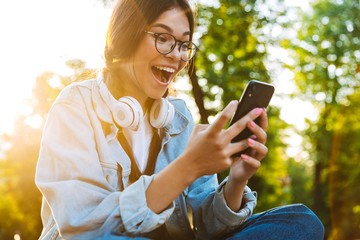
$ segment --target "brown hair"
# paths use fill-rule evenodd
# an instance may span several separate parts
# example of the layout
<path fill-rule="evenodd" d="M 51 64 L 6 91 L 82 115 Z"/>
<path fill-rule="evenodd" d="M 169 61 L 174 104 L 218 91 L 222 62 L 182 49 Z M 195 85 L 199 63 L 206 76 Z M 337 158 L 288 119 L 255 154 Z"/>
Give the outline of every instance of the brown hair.
<path fill-rule="evenodd" d="M 187 0 L 118 0 L 114 7 L 114 9 L 110 21 L 106 39 L 106 45 L 104 53 L 105 58 L 106 70 L 111 72 L 114 59 L 128 59 L 134 54 L 143 34 L 145 29 L 155 21 L 162 13 L 175 7 L 180 7 L 186 15 L 188 19 L 190 27 L 190 40 L 192 40 L 192 36 L 194 29 L 194 17 L 193 12 Z"/>

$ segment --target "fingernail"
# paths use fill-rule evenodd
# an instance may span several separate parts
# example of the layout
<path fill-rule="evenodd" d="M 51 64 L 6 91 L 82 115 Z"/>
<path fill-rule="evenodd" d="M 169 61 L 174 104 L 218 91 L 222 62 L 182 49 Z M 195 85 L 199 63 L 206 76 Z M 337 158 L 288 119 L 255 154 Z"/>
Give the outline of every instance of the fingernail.
<path fill-rule="evenodd" d="M 253 128 L 255 127 L 255 122 L 254 121 L 250 121 L 250 127 Z"/>
<path fill-rule="evenodd" d="M 251 138 L 253 139 L 257 139 L 256 135 L 252 135 Z"/>
<path fill-rule="evenodd" d="M 249 145 L 254 145 L 255 143 L 255 141 L 253 139 L 249 138 L 248 139 Z"/>
<path fill-rule="evenodd" d="M 255 111 L 256 116 L 257 115 L 260 115 L 262 113 L 263 109 L 261 108 L 257 108 Z"/>
<path fill-rule="evenodd" d="M 249 157 L 247 155 L 243 154 L 241 154 L 241 158 L 245 160 L 247 160 Z"/>
<path fill-rule="evenodd" d="M 236 105 L 237 105 L 238 101 L 237 100 L 233 100 L 232 99 L 231 104 Z"/>

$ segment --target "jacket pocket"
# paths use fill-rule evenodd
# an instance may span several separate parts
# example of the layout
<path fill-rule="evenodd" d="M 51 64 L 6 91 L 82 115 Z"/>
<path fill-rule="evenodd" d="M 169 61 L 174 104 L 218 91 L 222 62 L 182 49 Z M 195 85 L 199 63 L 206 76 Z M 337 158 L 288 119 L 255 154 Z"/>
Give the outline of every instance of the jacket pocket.
<path fill-rule="evenodd" d="M 111 186 L 114 191 L 122 191 L 124 188 L 122 181 L 122 171 L 121 167 L 117 164 L 101 162 L 101 164 L 104 176 L 109 185 Z"/>

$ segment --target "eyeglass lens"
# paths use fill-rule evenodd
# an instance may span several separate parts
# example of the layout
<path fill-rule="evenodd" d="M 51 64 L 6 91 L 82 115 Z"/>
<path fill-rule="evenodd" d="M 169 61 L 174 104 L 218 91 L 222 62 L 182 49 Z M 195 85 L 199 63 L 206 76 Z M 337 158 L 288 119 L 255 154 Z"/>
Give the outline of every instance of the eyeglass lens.
<path fill-rule="evenodd" d="M 163 54 L 165 54 L 169 53 L 175 49 L 176 45 L 176 39 L 171 35 L 166 33 L 162 33 L 158 35 L 156 39 L 156 47 L 159 52 Z M 181 59 L 184 60 L 188 60 L 192 58 L 195 54 L 196 50 L 196 46 L 191 42 L 189 41 L 185 41 L 187 42 L 183 42 L 180 46 L 180 51 Z"/>

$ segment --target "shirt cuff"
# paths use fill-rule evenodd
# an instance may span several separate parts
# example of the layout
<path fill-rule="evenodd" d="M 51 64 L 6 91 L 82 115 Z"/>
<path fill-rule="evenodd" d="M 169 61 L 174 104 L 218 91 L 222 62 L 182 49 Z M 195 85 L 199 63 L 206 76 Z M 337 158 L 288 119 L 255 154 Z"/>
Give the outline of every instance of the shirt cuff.
<path fill-rule="evenodd" d="M 257 193 L 253 191 L 247 186 L 245 186 L 242 201 L 242 205 L 241 209 L 237 212 L 232 211 L 227 205 L 224 194 L 224 186 L 227 180 L 226 178 L 219 186 L 215 194 L 214 205 L 214 213 L 217 218 L 226 225 L 231 226 L 240 225 L 251 216 L 256 205 L 257 201 Z"/>
<path fill-rule="evenodd" d="M 170 216 L 174 210 L 174 202 L 168 206 L 165 210 L 158 214 L 154 213 L 147 205 L 146 197 L 145 193 L 152 180 L 154 176 L 150 176 L 143 175 L 139 179 L 124 190 L 120 196 L 119 200 L 120 210 L 120 214 L 126 231 L 130 233 L 142 233 L 149 232 L 155 229 L 165 223 L 165 222 Z"/>

